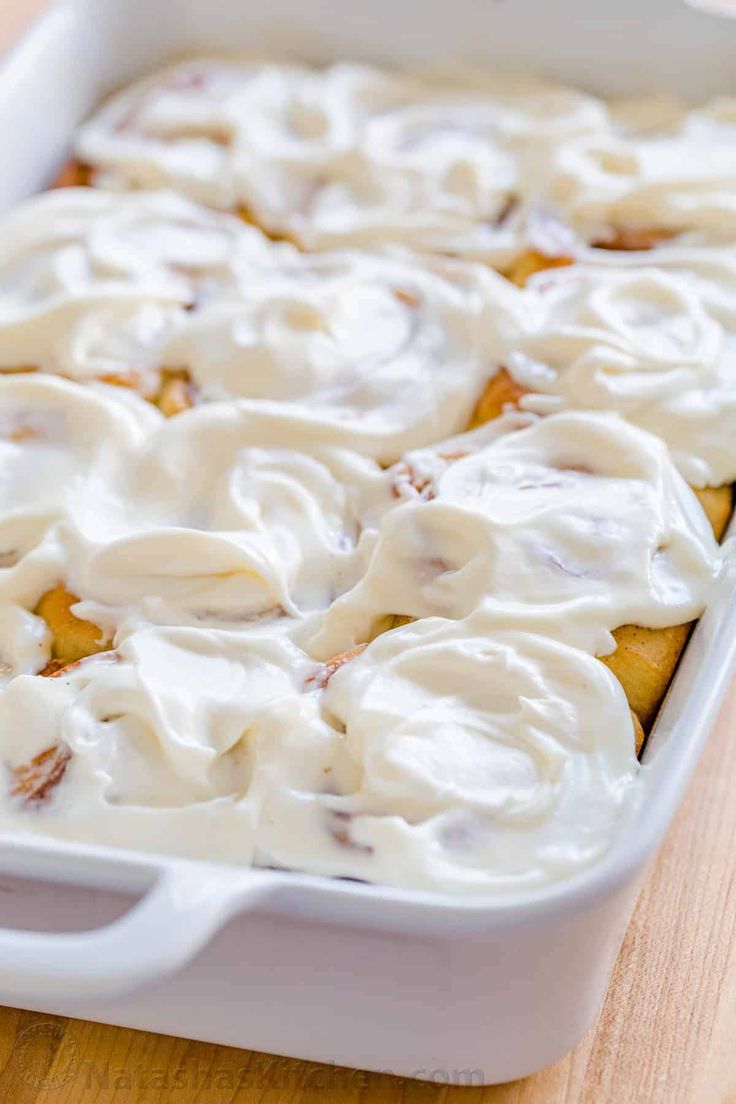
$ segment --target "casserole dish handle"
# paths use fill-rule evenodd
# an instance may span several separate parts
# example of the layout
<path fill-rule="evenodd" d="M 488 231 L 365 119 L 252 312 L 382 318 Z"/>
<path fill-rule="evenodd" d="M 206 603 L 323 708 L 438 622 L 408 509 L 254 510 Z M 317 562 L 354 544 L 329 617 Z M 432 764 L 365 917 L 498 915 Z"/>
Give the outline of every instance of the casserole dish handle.
<path fill-rule="evenodd" d="M 222 869 L 210 871 L 184 864 L 164 869 L 149 891 L 129 911 L 109 925 L 86 932 L 54 933 L 0 929 L 0 990 L 31 1002 L 41 1000 L 111 997 L 155 981 L 188 963 L 235 912 L 260 894 L 261 878 L 230 880 Z"/>

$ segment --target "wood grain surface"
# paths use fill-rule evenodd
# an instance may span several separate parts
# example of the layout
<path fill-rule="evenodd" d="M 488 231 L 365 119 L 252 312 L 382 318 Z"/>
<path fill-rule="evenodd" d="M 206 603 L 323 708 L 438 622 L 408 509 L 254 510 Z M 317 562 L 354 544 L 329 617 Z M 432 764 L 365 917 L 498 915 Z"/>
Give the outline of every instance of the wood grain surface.
<path fill-rule="evenodd" d="M 461 1100 L 465 1104 L 736 1104 L 736 686 L 731 691 L 689 794 L 642 893 L 598 1024 L 569 1057 L 537 1076 L 507 1085 L 484 1089 L 436 1086 L 307 1063 L 0 1007 L 0 1103 L 13 1104 L 309 1104 L 444 1104 Z M 0 51 L 43 6 L 43 0 L 0 0 Z"/>

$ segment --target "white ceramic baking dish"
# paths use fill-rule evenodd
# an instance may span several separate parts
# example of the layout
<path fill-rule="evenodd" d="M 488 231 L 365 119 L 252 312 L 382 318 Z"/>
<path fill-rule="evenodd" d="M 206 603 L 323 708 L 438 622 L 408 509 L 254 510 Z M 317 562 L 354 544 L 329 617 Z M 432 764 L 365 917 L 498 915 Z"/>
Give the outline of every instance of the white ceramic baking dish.
<path fill-rule="evenodd" d="M 556 1059 L 575 1044 L 597 1015 L 645 867 L 671 821 L 736 663 L 736 600 L 728 573 L 687 649 L 646 752 L 646 801 L 602 863 L 560 886 L 498 902 L 450 899 L 278 872 L 258 871 L 97 849 L 5 839 L 0 846 L 0 872 L 10 878 L 0 901 L 0 1002 L 278 1053 L 443 1081 L 477 1084 L 519 1078 Z M 240 48 L 317 60 L 344 57 L 403 62 L 464 57 L 508 68 L 544 72 L 604 93 L 666 88 L 697 97 L 733 89 L 736 24 L 675 0 L 613 0 L 605 5 L 576 0 L 375 0 L 360 5 L 324 0 L 67 0 L 52 7 L 0 69 L 0 208 L 42 188 L 64 156 L 72 130 L 103 93 L 179 52 Z M 35 878 L 55 885 L 43 905 L 56 930 L 39 931 Z M 142 896 L 130 909 L 121 894 Z M 93 926 L 123 910 L 122 918 Z"/>

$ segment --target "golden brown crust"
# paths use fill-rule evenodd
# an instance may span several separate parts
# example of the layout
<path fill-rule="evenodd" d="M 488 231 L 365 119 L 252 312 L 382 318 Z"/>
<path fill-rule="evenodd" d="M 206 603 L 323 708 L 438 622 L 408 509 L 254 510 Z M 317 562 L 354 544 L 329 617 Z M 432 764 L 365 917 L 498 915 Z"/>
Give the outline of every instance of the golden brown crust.
<path fill-rule="evenodd" d="M 53 675 L 59 672 L 65 667 L 87 657 L 111 649 L 111 643 L 99 627 L 91 622 L 78 618 L 70 608 L 81 600 L 69 591 L 63 584 L 59 584 L 42 596 L 34 612 L 46 621 L 52 637 L 50 662 L 41 673 L 45 675 Z"/>
<path fill-rule="evenodd" d="M 632 227 L 612 227 L 605 236 L 592 242 L 593 247 L 613 251 L 647 251 L 664 241 L 670 240 L 677 235 L 677 231 L 658 228 Z"/>
<path fill-rule="evenodd" d="M 488 382 L 475 408 L 468 429 L 474 429 L 502 415 L 505 407 L 509 405 L 518 407 L 519 401 L 528 391 L 514 380 L 505 368 L 501 368 Z"/>
<path fill-rule="evenodd" d="M 691 623 L 655 629 L 632 625 L 622 626 L 613 633 L 618 646 L 611 655 L 600 658 L 617 677 L 624 689 L 631 709 L 638 715 L 645 733 L 649 731 L 673 676 L 691 629 Z M 716 538 L 720 540 L 726 529 L 733 507 L 732 487 L 728 485 L 716 488 L 694 489 L 712 526 Z"/>
<path fill-rule="evenodd" d="M 634 731 L 636 756 L 639 757 L 643 749 L 646 739 L 646 735 L 638 716 L 632 709 L 631 711 L 631 715 Z"/>
<path fill-rule="evenodd" d="M 402 614 L 388 614 L 381 617 L 374 621 L 370 629 L 369 638 L 369 642 L 371 642 L 381 635 L 394 629 L 413 623 L 416 618 Z M 364 644 L 360 647 L 368 646 Z"/>
<path fill-rule="evenodd" d="M 617 644 L 616 650 L 608 656 L 599 657 L 618 679 L 624 690 L 630 707 L 637 715 L 645 732 L 649 730 L 655 718 L 670 682 L 692 626 L 687 624 L 654 629 L 633 625 L 625 625 L 615 630 L 613 634 Z"/>
<path fill-rule="evenodd" d="M 574 258 L 566 255 L 558 256 L 550 256 L 535 250 L 529 250 L 516 259 L 509 269 L 504 272 L 504 276 L 519 287 L 524 287 L 529 279 L 538 272 L 550 269 L 569 266 L 574 264 Z"/>
<path fill-rule="evenodd" d="M 11 772 L 13 780 L 10 791 L 11 796 L 20 798 L 27 804 L 36 804 L 45 800 L 62 779 L 72 756 L 71 749 L 62 741 L 43 750 L 28 763 L 15 768 Z"/>
<path fill-rule="evenodd" d="M 619 627 L 613 634 L 617 642 L 617 648 L 612 654 L 600 658 L 616 676 L 624 689 L 631 709 L 638 715 L 645 734 L 649 731 L 673 676 L 693 624 L 687 624 L 654 629 L 633 625 Z M 730 519 L 733 505 L 732 487 L 728 485 L 716 488 L 694 489 L 712 526 L 716 538 L 720 540 Z"/>
<path fill-rule="evenodd" d="M 109 385 L 128 389 L 141 391 L 141 383 L 139 377 L 134 373 L 126 374 L 118 372 L 109 372 L 96 377 L 101 382 Z"/>
<path fill-rule="evenodd" d="M 197 391 L 191 379 L 189 372 L 185 369 L 164 369 L 161 374 L 161 385 L 154 401 L 165 417 L 172 417 L 182 413 L 194 406 L 197 399 Z"/>
<path fill-rule="evenodd" d="M 236 208 L 234 212 L 241 220 L 249 225 L 254 227 L 272 241 L 277 242 L 285 242 L 292 245 L 300 251 L 303 251 L 297 239 L 285 232 L 272 231 L 259 222 L 250 210 L 242 204 Z"/>
<path fill-rule="evenodd" d="M 72 187 L 88 187 L 92 186 L 92 179 L 93 171 L 91 167 L 73 158 L 64 166 L 51 185 L 51 190 Z"/>
<path fill-rule="evenodd" d="M 724 534 L 731 516 L 733 508 L 733 488 L 731 483 L 717 487 L 693 488 L 713 529 L 716 539 L 720 541 Z"/>
<path fill-rule="evenodd" d="M 37 373 L 40 370 L 36 367 L 31 365 L 19 365 L 19 366 L 0 367 L 0 376 L 12 375 L 33 374 Z"/>
<path fill-rule="evenodd" d="M 308 677 L 305 683 L 305 689 L 324 689 L 337 670 L 361 654 L 368 645 L 363 643 L 349 650 L 334 656 L 320 667 L 316 673 Z"/>

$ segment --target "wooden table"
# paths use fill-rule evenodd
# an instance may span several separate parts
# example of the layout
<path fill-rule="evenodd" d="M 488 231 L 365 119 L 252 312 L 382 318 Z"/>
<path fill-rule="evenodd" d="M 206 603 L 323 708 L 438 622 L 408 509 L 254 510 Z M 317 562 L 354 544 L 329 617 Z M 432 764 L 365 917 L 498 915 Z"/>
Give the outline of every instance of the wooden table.
<path fill-rule="evenodd" d="M 571 1055 L 557 1065 L 525 1081 L 487 1089 L 436 1087 L 391 1077 L 364 1074 L 144 1033 L 0 1008 L 0 1101 L 10 1104 L 128 1104 L 383 1104 L 482 1104 L 736 1104 L 736 686 L 730 694 L 688 796 L 639 901 L 599 1023 Z M 43 5 L 43 0 L 0 0 L 0 50 Z M 79 1072 L 67 1081 L 70 1060 L 75 1060 Z"/>

